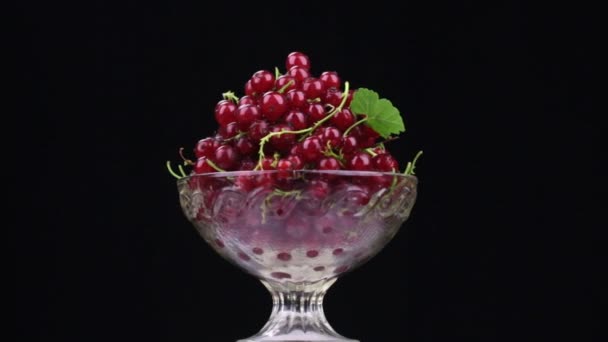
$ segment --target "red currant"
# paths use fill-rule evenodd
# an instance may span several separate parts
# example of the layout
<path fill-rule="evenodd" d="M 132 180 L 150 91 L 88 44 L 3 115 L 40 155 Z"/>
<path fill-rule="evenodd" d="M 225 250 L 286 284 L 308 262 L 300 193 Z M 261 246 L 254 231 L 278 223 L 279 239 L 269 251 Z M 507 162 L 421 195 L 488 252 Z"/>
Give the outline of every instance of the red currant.
<path fill-rule="evenodd" d="M 320 139 L 316 136 L 312 136 L 305 139 L 302 143 L 301 152 L 304 159 L 308 162 L 316 162 L 322 155 L 323 147 Z"/>
<path fill-rule="evenodd" d="M 306 116 L 303 112 L 294 109 L 294 110 L 289 111 L 285 119 L 285 122 L 291 126 L 293 130 L 299 130 L 304 129 L 308 127 L 308 121 Z"/>
<path fill-rule="evenodd" d="M 303 68 L 307 70 L 311 69 L 310 68 L 310 61 L 307 55 L 304 54 L 300 52 L 291 52 L 287 57 L 285 67 L 286 65 L 286 70 L 288 70 L 295 66 Z"/>
<path fill-rule="evenodd" d="M 280 135 L 274 136 L 270 138 L 270 142 L 273 147 L 280 151 L 285 152 L 289 151 L 294 143 L 296 138 L 296 134 L 285 133 Z M 292 129 L 286 124 L 277 124 L 272 128 L 272 132 L 289 131 Z"/>
<path fill-rule="evenodd" d="M 314 99 L 319 98 L 323 95 L 325 91 L 325 87 L 322 81 L 313 77 L 306 79 L 302 84 L 302 90 L 305 94 L 308 99 Z"/>
<path fill-rule="evenodd" d="M 306 69 L 301 67 L 295 66 L 294 67 L 288 70 L 287 74 L 295 79 L 298 84 L 300 84 L 306 79 L 310 77 L 310 72 Z"/>
<path fill-rule="evenodd" d="M 372 169 L 372 159 L 370 155 L 368 153 L 364 152 L 358 152 L 353 155 L 349 161 L 348 165 L 350 169 L 360 171 L 368 171 Z"/>
<path fill-rule="evenodd" d="M 218 132 L 222 139 L 228 139 L 232 138 L 238 134 L 239 132 L 239 127 L 237 123 L 238 122 L 232 122 L 225 126 L 220 126 Z"/>
<path fill-rule="evenodd" d="M 310 118 L 310 121 L 314 123 L 315 122 L 319 121 L 325 117 L 326 113 L 325 109 L 322 104 L 316 103 L 310 103 L 306 111 Z"/>
<path fill-rule="evenodd" d="M 241 137 L 236 141 L 235 145 L 240 155 L 249 155 L 253 153 L 255 151 L 255 147 L 253 143 L 246 137 Z"/>
<path fill-rule="evenodd" d="M 224 126 L 231 122 L 235 121 L 235 116 L 234 116 L 237 106 L 231 101 L 223 100 L 218 102 L 215 108 L 214 114 L 216 120 L 220 126 Z"/>
<path fill-rule="evenodd" d="M 251 87 L 256 94 L 261 94 L 272 89 L 274 85 L 275 81 L 274 75 L 269 71 L 265 70 L 261 70 L 254 73 L 250 81 L 251 83 Z"/>
<path fill-rule="evenodd" d="M 326 88 L 333 88 L 340 89 L 341 84 L 340 79 L 337 73 L 338 72 L 330 71 L 326 71 L 321 74 L 320 79 L 322 81 Z"/>
<path fill-rule="evenodd" d="M 288 109 L 287 101 L 284 95 L 275 91 L 269 91 L 263 95 L 260 105 L 261 110 L 262 114 L 268 121 L 273 122 L 277 121 L 285 114 Z"/>
<path fill-rule="evenodd" d="M 329 104 L 335 107 L 339 106 L 342 100 L 342 93 L 339 89 L 335 88 L 331 88 L 327 89 L 324 95 L 323 100 L 326 104 Z"/>
<path fill-rule="evenodd" d="M 340 164 L 338 160 L 336 158 L 332 157 L 325 157 L 321 159 L 320 159 L 318 163 L 318 166 L 319 170 L 339 170 L 340 168 Z"/>
<path fill-rule="evenodd" d="M 307 104 L 306 97 L 305 93 L 304 92 L 300 90 L 293 89 L 286 93 L 286 97 L 289 105 L 291 108 L 298 109 L 304 109 Z"/>
<path fill-rule="evenodd" d="M 201 139 L 197 144 L 194 152 L 196 157 L 198 158 L 205 157 L 209 158 L 213 155 L 214 151 L 218 148 L 220 144 L 218 140 L 217 140 L 213 138 L 209 137 L 207 138 Z"/>
<path fill-rule="evenodd" d="M 270 126 L 267 121 L 263 120 L 258 120 L 251 124 L 248 131 L 248 135 L 250 139 L 254 142 L 258 142 L 265 136 L 270 132 Z"/>
<path fill-rule="evenodd" d="M 335 126 L 342 131 L 346 130 L 355 123 L 355 118 L 350 109 L 346 108 L 343 108 L 342 110 L 333 116 L 330 120 L 331 123 Z"/>
<path fill-rule="evenodd" d="M 229 145 L 224 145 L 215 150 L 213 161 L 220 168 L 224 170 L 231 170 L 237 166 L 239 157 L 237 152 L 235 148 Z"/>
<path fill-rule="evenodd" d="M 388 153 L 379 154 L 372 158 L 373 164 L 376 170 L 386 172 L 391 172 L 399 170 L 398 162 Z"/>
<path fill-rule="evenodd" d="M 327 146 L 328 142 L 331 147 L 339 147 L 341 143 L 342 139 L 342 135 L 338 129 L 334 127 L 329 126 L 324 129 L 322 135 L 322 142 L 324 146 Z"/>
<path fill-rule="evenodd" d="M 235 115 L 238 123 L 241 130 L 247 130 L 252 123 L 257 120 L 261 118 L 261 114 L 259 106 L 254 105 L 242 105 L 237 108 Z"/>

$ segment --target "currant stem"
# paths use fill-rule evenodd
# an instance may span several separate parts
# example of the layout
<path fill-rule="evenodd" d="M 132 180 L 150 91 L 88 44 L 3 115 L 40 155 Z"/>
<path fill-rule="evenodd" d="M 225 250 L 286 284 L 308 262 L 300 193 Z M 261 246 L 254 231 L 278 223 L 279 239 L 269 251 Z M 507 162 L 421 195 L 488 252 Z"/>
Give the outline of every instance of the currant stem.
<path fill-rule="evenodd" d="M 292 80 L 291 80 L 281 88 L 278 91 L 278 93 L 284 93 L 285 90 L 290 86 L 295 84 L 296 83 Z"/>
<path fill-rule="evenodd" d="M 364 118 L 356 122 L 348 128 L 347 129 L 344 133 L 343 135 L 344 137 L 348 136 L 348 135 L 353 128 L 367 121 L 367 117 Z"/>
<path fill-rule="evenodd" d="M 275 80 L 279 78 L 281 75 L 281 74 L 278 67 L 275 66 Z"/>
<path fill-rule="evenodd" d="M 415 173 L 415 169 L 416 163 L 419 158 L 423 153 L 422 149 L 421 151 L 418 152 L 414 158 L 413 161 L 407 163 L 406 169 L 404 173 L 404 174 L 409 175 L 414 175 Z"/>
<path fill-rule="evenodd" d="M 171 166 L 171 162 L 169 161 L 166 162 L 166 167 L 168 171 L 171 175 L 177 179 L 179 179 L 183 178 L 172 170 Z"/>
<path fill-rule="evenodd" d="M 180 172 L 183 177 L 187 177 L 187 174 L 185 173 L 183 168 L 182 165 L 178 164 L 178 168 Z"/>
<path fill-rule="evenodd" d="M 227 92 L 222 93 L 222 97 L 226 100 L 228 100 L 234 102 L 234 103 L 238 103 L 239 99 L 235 94 L 235 93 L 231 91 L 227 91 Z"/>
<path fill-rule="evenodd" d="M 206 159 L 206 162 L 213 168 L 217 171 L 220 172 L 226 172 L 226 171 L 220 168 L 213 162 L 209 159 Z"/>

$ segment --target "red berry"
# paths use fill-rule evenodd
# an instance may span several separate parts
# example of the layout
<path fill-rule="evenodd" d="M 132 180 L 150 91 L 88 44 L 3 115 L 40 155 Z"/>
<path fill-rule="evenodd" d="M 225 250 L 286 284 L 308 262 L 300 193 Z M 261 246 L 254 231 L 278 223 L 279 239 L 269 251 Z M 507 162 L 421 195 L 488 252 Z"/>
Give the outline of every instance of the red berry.
<path fill-rule="evenodd" d="M 303 82 L 301 87 L 303 91 L 308 99 L 314 99 L 319 98 L 323 95 L 325 91 L 325 87 L 322 81 L 316 78 L 310 77 Z"/>
<path fill-rule="evenodd" d="M 290 110 L 285 119 L 285 122 L 291 126 L 293 130 L 299 130 L 304 129 L 308 127 L 308 122 L 306 115 L 302 112 L 298 110 Z"/>
<path fill-rule="evenodd" d="M 322 155 L 323 147 L 320 139 L 316 136 L 312 136 L 305 139 L 302 143 L 301 153 L 304 159 L 309 162 L 316 162 Z"/>
<path fill-rule="evenodd" d="M 306 96 L 304 92 L 300 90 L 292 89 L 286 93 L 286 96 L 289 106 L 294 109 L 303 109 L 307 105 Z"/>
<path fill-rule="evenodd" d="M 213 172 L 217 171 L 207 163 L 207 158 L 205 157 L 200 157 L 202 158 L 198 158 L 197 162 L 195 164 L 194 168 L 194 172 L 197 174 Z"/>
<path fill-rule="evenodd" d="M 257 100 L 250 96 L 246 95 L 242 97 L 241 97 L 238 102 L 239 106 L 247 104 L 251 105 L 255 105 L 257 104 Z"/>
<path fill-rule="evenodd" d="M 214 151 L 218 148 L 220 144 L 217 140 L 210 137 L 202 139 L 197 143 L 194 153 L 197 158 L 205 157 L 209 158 L 213 155 Z"/>
<path fill-rule="evenodd" d="M 291 155 L 286 158 L 291 162 L 291 163 L 294 170 L 299 170 L 303 168 L 304 167 L 304 163 L 301 157 L 300 157 L 296 155 Z"/>
<path fill-rule="evenodd" d="M 304 54 L 300 52 L 291 52 L 287 57 L 285 67 L 286 65 L 286 70 L 288 70 L 295 66 L 303 68 L 307 70 L 311 69 L 310 68 L 310 61 L 308 57 Z"/>
<path fill-rule="evenodd" d="M 235 146 L 238 150 L 239 154 L 244 156 L 252 154 L 255 150 L 255 147 L 253 143 L 246 137 L 240 137 L 236 142 Z"/>
<path fill-rule="evenodd" d="M 248 131 L 248 135 L 250 139 L 254 142 L 258 142 L 265 136 L 270 132 L 270 126 L 267 121 L 263 120 L 258 120 L 251 124 Z"/>
<path fill-rule="evenodd" d="M 348 163 L 349 168 L 353 170 L 362 171 L 368 171 L 372 169 L 372 161 L 371 157 L 368 153 L 364 152 L 356 152 L 350 159 Z"/>
<path fill-rule="evenodd" d="M 282 89 L 282 93 L 286 93 L 291 90 L 296 89 L 296 83 L 297 83 L 294 77 L 287 75 L 282 75 L 276 80 L 275 85 L 275 89 L 278 91 Z M 287 87 L 283 89 L 286 85 Z M 291 85 L 287 86 L 287 84 Z"/>
<path fill-rule="evenodd" d="M 373 164 L 376 170 L 386 172 L 391 172 L 399 170 L 398 162 L 388 153 L 379 154 L 372 158 Z"/>
<path fill-rule="evenodd" d="M 231 101 L 223 100 L 218 102 L 215 108 L 214 114 L 216 120 L 220 126 L 224 126 L 231 122 L 235 122 L 235 116 L 234 116 L 237 106 Z"/>
<path fill-rule="evenodd" d="M 331 147 L 336 147 L 340 146 L 342 139 L 342 135 L 338 129 L 334 127 L 329 126 L 324 129 L 322 135 L 322 142 L 325 147 L 329 143 Z"/>
<path fill-rule="evenodd" d="M 285 133 L 280 135 L 274 136 L 270 138 L 270 142 L 273 147 L 280 151 L 285 152 L 289 151 L 296 139 L 296 134 Z M 272 132 L 289 131 L 292 129 L 286 124 L 277 124 L 272 128 Z"/>
<path fill-rule="evenodd" d="M 215 150 L 213 161 L 218 167 L 224 170 L 230 170 L 236 167 L 238 162 L 239 157 L 237 152 L 235 148 L 229 145 L 224 145 Z"/>
<path fill-rule="evenodd" d="M 232 122 L 225 126 L 220 126 L 218 132 L 222 139 L 229 139 L 235 136 L 239 133 L 239 127 L 237 123 L 238 122 Z"/>
<path fill-rule="evenodd" d="M 330 71 L 326 71 L 321 74 L 320 79 L 322 81 L 326 88 L 333 88 L 340 89 L 341 84 L 340 79 L 337 73 L 338 72 Z"/>
<path fill-rule="evenodd" d="M 320 159 L 318 163 L 318 166 L 319 170 L 339 170 L 340 168 L 340 164 L 338 160 L 336 158 L 332 157 L 325 157 L 321 159 Z"/>
<path fill-rule="evenodd" d="M 244 131 L 248 129 L 253 122 L 260 119 L 261 115 L 260 108 L 255 105 L 242 105 L 237 108 L 235 115 L 236 119 L 239 125 L 239 128 Z"/>
<path fill-rule="evenodd" d="M 323 100 L 325 104 L 329 104 L 335 107 L 337 107 L 341 104 L 342 98 L 342 92 L 336 88 L 331 88 L 327 89 L 324 95 Z"/>
<path fill-rule="evenodd" d="M 243 159 L 241 162 L 239 167 L 237 168 L 240 170 L 246 171 L 248 170 L 252 170 L 255 168 L 256 164 L 250 159 Z"/>
<path fill-rule="evenodd" d="M 301 84 L 304 80 L 310 77 L 310 72 L 306 69 L 301 67 L 295 66 L 290 69 L 288 69 L 287 75 L 291 76 L 292 77 L 296 80 L 297 84 Z"/>
<path fill-rule="evenodd" d="M 261 111 L 263 116 L 271 122 L 276 122 L 285 114 L 288 109 L 287 101 L 284 95 L 275 91 L 269 91 L 263 95 L 260 105 Z"/>
<path fill-rule="evenodd" d="M 325 117 L 326 113 L 325 109 L 322 104 L 316 103 L 312 103 L 308 105 L 306 112 L 309 115 L 311 123 L 313 123 L 319 121 Z"/>
<path fill-rule="evenodd" d="M 344 108 L 330 119 L 330 122 L 335 126 L 342 131 L 346 130 L 355 123 L 355 118 L 350 109 L 346 108 Z"/>
<path fill-rule="evenodd" d="M 357 138 L 351 135 L 342 138 L 342 150 L 343 152 L 348 154 L 355 151 L 358 147 L 358 143 Z"/>
<path fill-rule="evenodd" d="M 258 94 L 261 94 L 272 89 L 274 85 L 275 81 L 274 76 L 270 71 L 265 70 L 261 70 L 254 73 L 250 81 L 251 82 L 251 86 L 254 92 Z"/>

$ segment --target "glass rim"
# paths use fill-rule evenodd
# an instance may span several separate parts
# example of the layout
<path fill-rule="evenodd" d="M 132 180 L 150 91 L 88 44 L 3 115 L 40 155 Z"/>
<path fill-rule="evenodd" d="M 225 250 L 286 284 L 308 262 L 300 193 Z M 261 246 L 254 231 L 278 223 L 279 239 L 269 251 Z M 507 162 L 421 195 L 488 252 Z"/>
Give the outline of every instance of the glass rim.
<path fill-rule="evenodd" d="M 407 175 L 402 173 L 392 172 L 370 171 L 342 170 L 313 170 L 304 169 L 300 170 L 292 170 L 288 171 L 276 170 L 256 170 L 228 171 L 194 174 L 183 177 L 176 181 L 179 183 L 192 179 L 201 177 L 212 178 L 225 178 L 241 176 L 254 176 L 283 173 L 284 175 L 286 171 L 290 175 L 306 174 L 317 175 L 353 176 L 383 176 L 398 177 L 415 181 L 417 184 L 418 178 L 414 175 Z"/>

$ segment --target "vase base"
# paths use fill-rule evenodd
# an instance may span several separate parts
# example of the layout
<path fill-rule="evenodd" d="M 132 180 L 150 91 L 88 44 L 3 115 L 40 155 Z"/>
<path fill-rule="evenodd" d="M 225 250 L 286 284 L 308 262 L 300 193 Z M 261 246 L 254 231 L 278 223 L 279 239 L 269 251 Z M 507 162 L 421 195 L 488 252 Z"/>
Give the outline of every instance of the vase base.
<path fill-rule="evenodd" d="M 337 337 L 335 336 L 329 336 L 316 333 L 293 332 L 287 335 L 273 336 L 255 336 L 248 338 L 239 340 L 236 342 L 360 342 L 357 340 Z"/>

